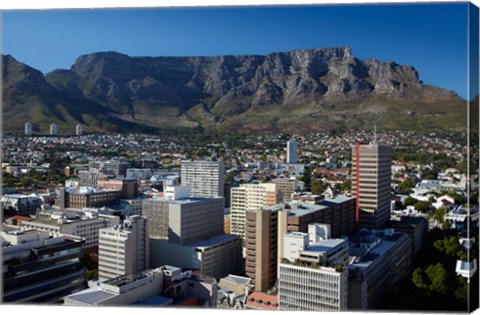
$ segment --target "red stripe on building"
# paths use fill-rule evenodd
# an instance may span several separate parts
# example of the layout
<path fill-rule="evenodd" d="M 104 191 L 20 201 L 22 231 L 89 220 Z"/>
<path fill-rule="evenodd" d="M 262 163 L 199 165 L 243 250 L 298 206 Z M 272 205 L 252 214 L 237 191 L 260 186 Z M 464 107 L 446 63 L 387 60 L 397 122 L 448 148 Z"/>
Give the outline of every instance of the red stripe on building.
<path fill-rule="evenodd" d="M 356 143 L 356 210 L 355 215 L 356 223 L 357 227 L 359 223 L 359 181 L 360 165 L 360 161 L 359 163 L 360 157 L 360 144 L 358 143 Z"/>

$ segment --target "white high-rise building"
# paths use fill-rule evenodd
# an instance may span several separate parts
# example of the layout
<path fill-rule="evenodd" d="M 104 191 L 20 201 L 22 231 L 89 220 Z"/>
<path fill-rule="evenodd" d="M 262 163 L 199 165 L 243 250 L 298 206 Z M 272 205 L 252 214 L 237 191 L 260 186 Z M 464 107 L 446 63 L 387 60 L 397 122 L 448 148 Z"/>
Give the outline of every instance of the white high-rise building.
<path fill-rule="evenodd" d="M 196 197 L 224 197 L 224 165 L 223 161 L 218 161 L 199 160 L 195 161 L 181 161 L 181 184 L 186 185 L 190 187 L 191 196 Z"/>
<path fill-rule="evenodd" d="M 247 210 L 256 210 L 266 206 L 271 206 L 277 204 L 279 201 L 276 184 L 272 183 L 262 183 L 258 184 L 246 184 L 231 189 L 231 211 L 230 232 L 233 234 L 239 235 L 243 237 L 245 232 L 245 218 Z"/>
<path fill-rule="evenodd" d="M 26 122 L 25 125 L 25 135 L 31 135 L 32 133 L 32 123 L 28 122 Z"/>
<path fill-rule="evenodd" d="M 372 228 L 380 228 L 384 226 L 390 218 L 391 206 L 390 207 L 391 193 L 391 166 L 393 150 L 390 146 L 374 144 L 365 144 L 357 143 L 352 149 L 352 191 L 356 197 L 356 221 L 361 227 Z"/>
<path fill-rule="evenodd" d="M 79 136 L 83 135 L 83 126 L 81 124 L 77 124 L 76 127 L 76 135 Z"/>
<path fill-rule="evenodd" d="M 296 140 L 292 139 L 287 142 L 287 163 L 290 164 L 297 164 L 298 162 L 298 143 Z"/>
<path fill-rule="evenodd" d="M 50 135 L 57 135 L 58 131 L 57 125 L 54 123 L 53 122 L 50 126 Z"/>
<path fill-rule="evenodd" d="M 293 232 L 285 235 L 284 248 L 284 257 L 279 266 L 279 302 L 281 310 L 294 310 L 303 311 L 307 310 L 328 311 L 341 311 L 347 309 L 348 282 L 348 270 L 347 266 L 349 254 L 349 246 L 347 241 L 343 239 L 335 239 L 321 240 L 312 244 L 308 244 L 308 233 Z"/>
<path fill-rule="evenodd" d="M 149 234 L 148 221 L 143 217 L 135 215 L 126 218 L 122 225 L 118 225 L 108 228 L 100 229 L 99 242 L 99 280 L 102 281 L 124 275 L 135 273 L 140 273 L 149 268 Z"/>

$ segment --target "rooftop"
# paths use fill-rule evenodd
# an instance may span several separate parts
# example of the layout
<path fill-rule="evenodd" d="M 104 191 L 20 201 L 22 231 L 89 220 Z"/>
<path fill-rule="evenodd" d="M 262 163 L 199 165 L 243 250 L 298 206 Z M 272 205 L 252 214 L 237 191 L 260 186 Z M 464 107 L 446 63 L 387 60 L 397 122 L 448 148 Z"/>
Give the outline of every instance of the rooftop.
<path fill-rule="evenodd" d="M 222 197 L 214 197 L 210 198 L 202 197 L 188 197 L 190 198 L 185 198 L 181 199 L 173 200 L 170 201 L 171 204 L 187 204 L 205 201 L 215 199 L 215 200 L 222 199 L 224 198 Z"/>
<path fill-rule="evenodd" d="M 107 300 L 115 296 L 115 294 L 104 291 L 98 286 L 96 287 L 92 287 L 76 293 L 74 293 L 68 296 L 69 299 L 72 299 L 77 301 L 83 303 L 90 305 L 95 305 L 100 302 L 106 300 Z"/>
<path fill-rule="evenodd" d="M 329 239 L 325 240 L 321 240 L 315 243 L 311 244 L 307 250 L 304 250 L 304 252 L 327 252 L 327 253 L 333 250 L 337 247 L 341 245 L 347 244 L 347 241 L 343 239 Z"/>
<path fill-rule="evenodd" d="M 201 249 L 205 249 L 216 246 L 235 239 L 239 238 L 239 236 L 231 234 L 221 234 L 216 236 L 215 236 L 208 239 L 188 244 L 187 246 L 196 247 Z"/>

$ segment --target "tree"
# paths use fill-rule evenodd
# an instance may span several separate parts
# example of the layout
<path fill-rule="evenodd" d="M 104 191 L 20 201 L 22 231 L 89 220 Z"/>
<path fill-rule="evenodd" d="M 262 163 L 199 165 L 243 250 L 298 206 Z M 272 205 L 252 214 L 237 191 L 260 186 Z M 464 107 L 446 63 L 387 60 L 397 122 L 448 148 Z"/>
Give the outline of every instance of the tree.
<path fill-rule="evenodd" d="M 427 287 L 425 276 L 425 274 L 421 268 L 416 268 L 412 275 L 412 281 L 416 287 L 420 288 L 421 289 L 426 289 Z"/>
<path fill-rule="evenodd" d="M 425 272 L 429 279 L 431 283 L 428 287 L 429 291 L 433 293 L 438 293 L 443 294 L 447 293 L 448 287 L 448 281 L 447 272 L 444 267 L 442 263 L 438 263 L 434 265 L 430 265 Z"/>
<path fill-rule="evenodd" d="M 399 184 L 397 189 L 399 194 L 406 195 L 410 194 L 412 190 L 411 187 L 412 189 L 415 185 L 414 181 L 413 179 L 409 179 L 404 181 Z"/>
<path fill-rule="evenodd" d="M 441 252 L 448 256 L 454 257 L 456 258 L 459 254 L 461 251 L 461 247 L 456 236 L 451 236 L 449 237 L 444 239 L 438 240 L 434 242 L 434 247 L 440 251 Z"/>
<path fill-rule="evenodd" d="M 427 201 L 416 201 L 414 206 L 416 210 L 423 213 L 427 213 L 430 209 L 431 207 L 431 203 Z"/>
<path fill-rule="evenodd" d="M 409 196 L 405 199 L 404 204 L 406 206 L 414 205 L 417 200 L 418 199 L 416 199 L 412 197 Z"/>
<path fill-rule="evenodd" d="M 311 192 L 314 194 L 322 194 L 325 190 L 327 187 L 323 182 L 319 180 L 314 180 L 316 181 L 312 181 L 311 188 Z"/>
<path fill-rule="evenodd" d="M 438 222 L 443 223 L 444 221 L 445 216 L 446 212 L 446 208 L 443 207 L 438 209 L 434 212 L 434 217 Z"/>

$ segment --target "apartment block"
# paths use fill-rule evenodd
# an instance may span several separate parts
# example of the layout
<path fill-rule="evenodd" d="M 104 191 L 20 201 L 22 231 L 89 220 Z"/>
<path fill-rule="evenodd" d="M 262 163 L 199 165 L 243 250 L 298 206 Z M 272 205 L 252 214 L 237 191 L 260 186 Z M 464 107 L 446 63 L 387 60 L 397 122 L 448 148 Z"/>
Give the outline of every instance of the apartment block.
<path fill-rule="evenodd" d="M 298 143 L 296 140 L 292 139 L 287 142 L 287 163 L 290 164 L 294 164 L 298 163 Z"/>
<path fill-rule="evenodd" d="M 393 150 L 390 146 L 374 144 L 365 144 L 357 143 L 352 149 L 352 191 L 356 198 L 356 220 L 360 227 L 373 228 L 380 228 L 384 227 L 390 218 L 391 182 L 391 167 Z"/>
<path fill-rule="evenodd" d="M 118 277 L 118 276 L 141 272 L 149 268 L 149 252 L 148 221 L 144 218 L 140 216 L 132 216 L 125 219 L 123 224 L 100 230 L 99 249 L 99 278 L 101 281 Z"/>
<path fill-rule="evenodd" d="M 32 123 L 28 122 L 26 122 L 25 125 L 24 131 L 25 135 L 31 135 L 32 133 Z"/>
<path fill-rule="evenodd" d="M 56 124 L 54 123 L 53 122 L 50 126 L 50 135 L 57 135 L 58 133 L 58 128 Z"/>
<path fill-rule="evenodd" d="M 268 183 L 262 183 L 260 184 L 245 184 L 231 189 L 231 201 L 230 232 L 237 235 L 244 237 L 245 233 L 245 215 L 247 210 L 255 210 L 267 206 L 271 206 L 277 204 L 279 201 L 276 184 Z"/>
<path fill-rule="evenodd" d="M 78 136 L 82 136 L 83 134 L 83 125 L 79 124 L 77 124 L 76 127 L 76 135 Z"/>
<path fill-rule="evenodd" d="M 181 183 L 190 187 L 191 196 L 196 197 L 224 197 L 224 179 L 225 173 L 223 161 L 216 161 L 198 160 L 196 161 L 181 161 Z"/>

